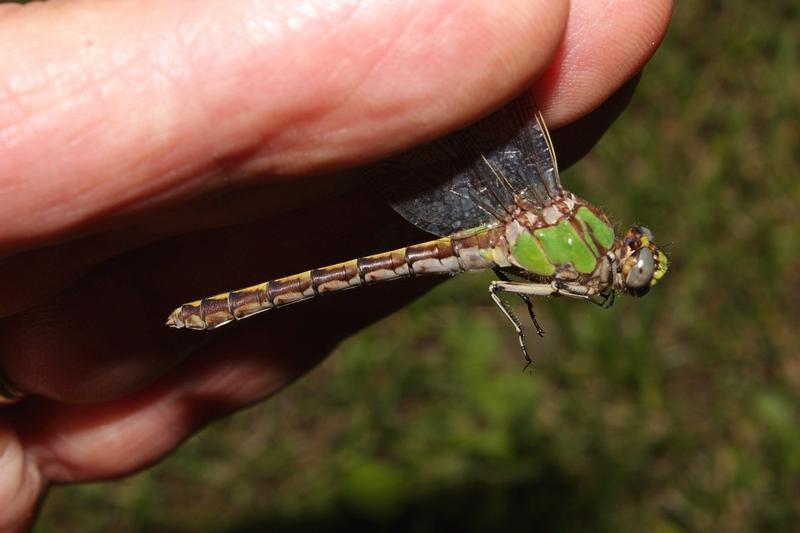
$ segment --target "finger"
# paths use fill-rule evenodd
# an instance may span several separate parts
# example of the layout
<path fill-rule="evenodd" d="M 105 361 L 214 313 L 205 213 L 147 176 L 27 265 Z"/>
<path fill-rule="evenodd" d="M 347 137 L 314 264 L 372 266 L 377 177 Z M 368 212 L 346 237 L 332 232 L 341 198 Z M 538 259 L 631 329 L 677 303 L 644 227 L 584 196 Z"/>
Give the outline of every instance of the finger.
<path fill-rule="evenodd" d="M 43 480 L 36 465 L 25 452 L 24 448 L 11 424 L 4 418 L 0 416 L 0 531 L 23 531 L 32 519 L 33 512 L 44 486 Z"/>
<path fill-rule="evenodd" d="M 108 262 L 46 303 L 0 322 L 0 365 L 11 382 L 24 391 L 71 402 L 107 399 L 136 389 L 160 375 L 214 336 L 212 332 L 178 332 L 164 327 L 167 314 L 181 302 L 255 283 L 396 246 L 399 235 L 404 243 L 412 240 L 404 229 L 397 237 L 390 235 L 375 238 L 397 218 L 390 209 L 376 210 L 368 202 L 350 196 L 343 200 L 235 228 L 209 231 L 145 247 L 121 260 Z M 326 322 L 347 321 L 351 315 L 339 313 L 332 317 L 321 317 Z M 270 319 L 283 315 L 292 308 L 276 310 L 268 314 Z M 367 307 L 353 310 L 352 315 L 371 314 Z M 335 300 L 347 310 L 348 301 L 335 294 Z M 253 317 L 260 325 L 272 322 Z"/>
<path fill-rule="evenodd" d="M 88 1 L 33 5 L 6 11 L 0 19 L 0 31 L 14 51 L 0 56 L 0 78 L 13 80 L 0 98 L 1 127 L 6 139 L 0 154 L 0 203 L 8 207 L 0 213 L 0 255 L 126 223 L 151 211 L 213 189 L 232 189 L 258 177 L 302 174 L 370 159 L 422 141 L 467 122 L 512 96 L 539 74 L 561 38 L 566 16 L 567 1 L 521 0 L 498 3 L 448 1 L 357 4 L 324 0 L 221 2 L 159 2 L 150 9 L 139 1 L 104 2 Z"/>
<path fill-rule="evenodd" d="M 639 71 L 655 51 L 665 34 L 674 3 L 670 0 L 572 0 L 565 37 L 549 68 L 537 85 L 537 98 L 550 125 L 555 128 L 568 124 L 596 108 Z"/>
<path fill-rule="evenodd" d="M 209 421 L 265 398 L 308 371 L 329 351 L 338 339 L 349 334 L 392 309 L 404 295 L 385 284 L 370 294 L 353 291 L 344 296 L 351 310 L 359 305 L 370 306 L 371 313 L 352 313 L 345 324 L 330 319 L 340 308 L 338 302 L 317 300 L 304 309 L 300 307 L 289 308 L 265 324 L 242 324 L 237 333 L 212 344 L 149 388 L 117 400 L 99 404 L 67 405 L 39 399 L 31 399 L 27 405 L 19 405 L 14 421 L 18 424 L 23 443 L 32 450 L 32 460 L 40 469 L 47 480 L 61 482 L 94 480 L 127 474 L 157 461 L 191 434 Z M 402 288 L 419 294 L 419 284 Z"/>
<path fill-rule="evenodd" d="M 277 391 L 310 369 L 340 340 L 426 290 L 430 285 L 419 281 L 412 286 L 387 285 L 373 289 L 370 293 L 354 291 L 343 295 L 344 302 L 319 300 L 304 307 L 288 308 L 265 324 L 250 322 L 228 337 L 220 337 L 151 387 L 116 400 L 88 405 L 69 405 L 34 397 L 3 411 L 21 437 L 0 423 L 0 502 L 0 524 L 18 526 L 31 518 L 33 509 L 44 485 L 52 481 L 65 482 L 105 479 L 131 473 L 157 461 L 195 431 L 212 420 L 260 400 Z M 358 311 L 348 313 L 346 321 L 330 319 L 343 316 L 338 310 L 341 304 Z"/>

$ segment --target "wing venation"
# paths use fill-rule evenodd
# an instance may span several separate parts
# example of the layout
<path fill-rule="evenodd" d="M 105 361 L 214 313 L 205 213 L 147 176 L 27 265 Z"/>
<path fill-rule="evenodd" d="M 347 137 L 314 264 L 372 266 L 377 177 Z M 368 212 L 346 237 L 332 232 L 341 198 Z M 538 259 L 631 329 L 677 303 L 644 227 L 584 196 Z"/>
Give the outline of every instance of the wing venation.
<path fill-rule="evenodd" d="M 541 115 L 527 95 L 515 100 L 495 113 L 461 131 L 377 164 L 369 171 L 377 186 L 384 188 L 393 208 L 405 218 L 425 231 L 441 236 L 448 235 L 470 228 L 501 223 L 521 201 L 532 206 L 540 206 L 559 195 L 562 190 L 552 143 Z"/>

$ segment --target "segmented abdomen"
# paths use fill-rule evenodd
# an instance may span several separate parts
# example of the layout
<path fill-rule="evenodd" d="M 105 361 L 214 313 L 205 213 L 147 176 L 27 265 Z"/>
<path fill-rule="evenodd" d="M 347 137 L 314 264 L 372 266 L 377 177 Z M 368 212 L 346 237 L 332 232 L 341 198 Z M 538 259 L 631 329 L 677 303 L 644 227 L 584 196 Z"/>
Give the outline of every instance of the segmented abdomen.
<path fill-rule="evenodd" d="M 270 309 L 302 301 L 325 293 L 338 291 L 382 281 L 429 274 L 451 274 L 465 271 L 492 268 L 495 264 L 493 249 L 502 238 L 502 228 L 491 228 L 473 232 L 467 236 L 444 238 L 336 264 L 209 297 L 182 305 L 172 312 L 167 321 L 167 326 L 200 330 L 217 328 L 234 320 L 239 320 Z"/>

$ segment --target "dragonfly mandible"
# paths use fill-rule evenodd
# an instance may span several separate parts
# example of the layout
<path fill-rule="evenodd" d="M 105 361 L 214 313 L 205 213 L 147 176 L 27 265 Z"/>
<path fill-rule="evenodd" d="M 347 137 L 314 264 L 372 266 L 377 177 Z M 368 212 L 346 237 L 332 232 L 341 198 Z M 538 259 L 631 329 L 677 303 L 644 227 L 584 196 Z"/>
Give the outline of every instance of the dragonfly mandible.
<path fill-rule="evenodd" d="M 605 213 L 561 186 L 553 144 L 542 116 L 529 97 L 520 97 L 494 114 L 472 126 L 428 145 L 426 149 L 393 158 L 372 168 L 373 180 L 400 173 L 406 176 L 395 183 L 393 208 L 411 223 L 441 238 L 308 271 L 185 303 L 169 314 L 168 327 L 207 330 L 269 310 L 334 292 L 388 280 L 425 275 L 447 275 L 492 269 L 499 279 L 489 283 L 490 296 L 515 329 L 525 360 L 530 363 L 521 322 L 500 293 L 514 293 L 523 300 L 539 335 L 544 334 L 535 317 L 531 297 L 567 296 L 609 306 L 617 292 L 641 297 L 667 273 L 668 259 L 655 243 L 651 231 L 641 226 L 632 226 L 625 235 L 617 237 Z"/>

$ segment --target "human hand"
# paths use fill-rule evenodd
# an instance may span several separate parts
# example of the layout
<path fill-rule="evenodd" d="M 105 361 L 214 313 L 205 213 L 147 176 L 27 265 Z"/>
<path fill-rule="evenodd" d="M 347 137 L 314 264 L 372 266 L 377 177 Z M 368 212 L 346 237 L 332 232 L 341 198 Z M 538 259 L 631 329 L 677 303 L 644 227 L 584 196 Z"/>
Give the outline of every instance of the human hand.
<path fill-rule="evenodd" d="M 339 340 L 416 296 L 425 285 L 380 286 L 281 310 L 212 336 L 163 328 L 165 315 L 181 301 L 381 249 L 369 248 L 362 217 L 383 215 L 346 196 L 324 204 L 349 181 L 345 169 L 434 138 L 478 118 L 536 80 L 537 101 L 553 129 L 593 112 L 641 68 L 663 36 L 672 5 L 668 0 L 587 1 L 517 0 L 491 4 L 475 1 L 367 3 L 318 1 L 98 2 L 80 0 L 0 7 L 0 202 L 0 367 L 9 381 L 30 396 L 16 405 L 0 407 L 0 529 L 24 528 L 47 484 L 97 480 L 130 473 L 157 461 L 207 422 L 269 396 L 313 367 Z M 580 153 L 593 143 L 625 99 L 622 94 L 581 121 L 592 126 L 558 144 L 559 153 Z"/>

